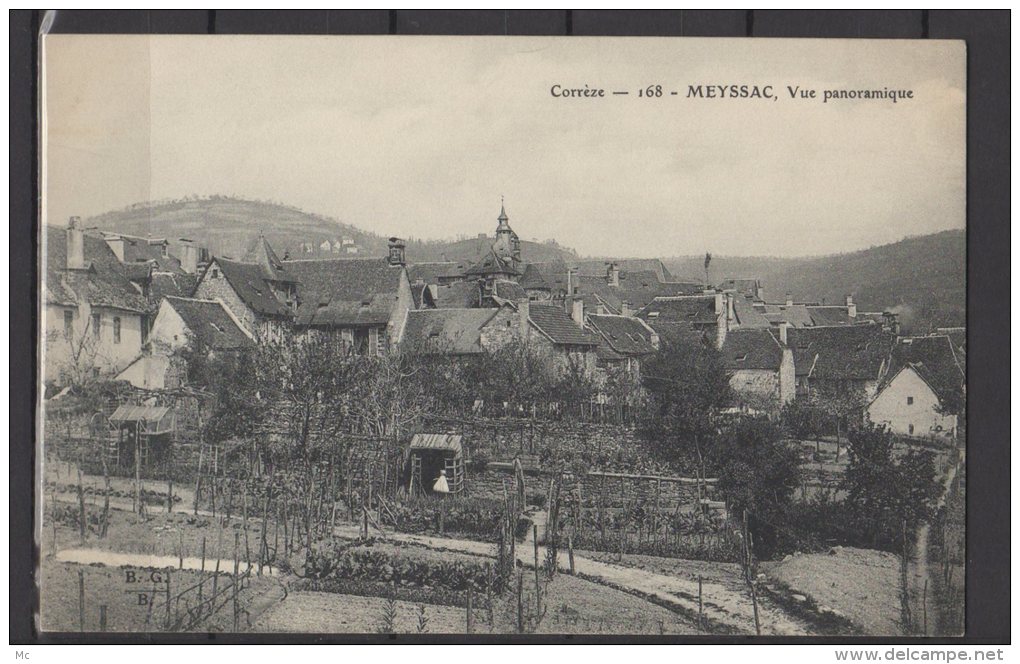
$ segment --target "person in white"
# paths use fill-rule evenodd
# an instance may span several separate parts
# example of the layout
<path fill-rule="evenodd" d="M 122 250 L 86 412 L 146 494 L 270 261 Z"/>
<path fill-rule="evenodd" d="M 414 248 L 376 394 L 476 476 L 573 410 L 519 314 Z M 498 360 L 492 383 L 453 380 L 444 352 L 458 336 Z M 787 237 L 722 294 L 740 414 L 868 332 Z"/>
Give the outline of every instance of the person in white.
<path fill-rule="evenodd" d="M 449 486 L 446 477 L 446 471 L 441 469 L 439 477 L 435 479 L 432 489 L 434 492 L 443 495 L 450 493 Z"/>

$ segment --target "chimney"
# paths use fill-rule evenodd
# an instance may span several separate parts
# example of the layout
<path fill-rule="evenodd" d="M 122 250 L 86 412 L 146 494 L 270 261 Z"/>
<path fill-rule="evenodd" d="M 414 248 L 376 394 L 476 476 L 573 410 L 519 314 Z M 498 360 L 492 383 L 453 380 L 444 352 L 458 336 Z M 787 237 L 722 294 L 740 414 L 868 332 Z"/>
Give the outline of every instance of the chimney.
<path fill-rule="evenodd" d="M 765 302 L 765 290 L 760 281 L 757 281 L 755 288 L 755 300 L 761 302 Z"/>
<path fill-rule="evenodd" d="M 124 262 L 124 250 L 125 242 L 122 237 L 115 235 L 109 235 L 104 238 L 108 246 L 117 257 L 118 261 L 122 263 Z"/>
<path fill-rule="evenodd" d="M 727 291 L 725 294 L 726 298 L 727 316 L 727 325 L 728 327 L 735 322 L 735 315 L 734 302 L 735 294 L 731 291 Z"/>
<path fill-rule="evenodd" d="M 607 278 L 608 286 L 619 287 L 620 283 L 619 274 L 620 273 L 618 265 L 614 262 L 608 263 Z"/>
<path fill-rule="evenodd" d="M 650 342 L 653 347 L 657 350 L 659 350 L 661 345 L 660 338 L 658 334 L 653 332 L 650 336 Z"/>
<path fill-rule="evenodd" d="M 717 317 L 723 314 L 723 293 L 714 293 L 714 312 Z"/>
<path fill-rule="evenodd" d="M 786 295 L 786 301 L 785 306 L 790 307 L 794 306 L 793 305 L 793 300 L 791 292 L 787 292 Z"/>
<path fill-rule="evenodd" d="M 198 269 L 198 258 L 199 250 L 190 239 L 184 238 L 179 238 L 182 244 L 181 257 L 181 267 L 184 272 L 188 274 L 195 274 Z"/>
<path fill-rule="evenodd" d="M 621 305 L 621 316 L 629 317 L 633 315 L 633 311 L 631 309 L 630 303 L 627 301 L 623 301 Z"/>
<path fill-rule="evenodd" d="M 788 345 L 788 336 L 789 322 L 783 321 L 779 323 L 779 340 L 784 346 Z"/>
<path fill-rule="evenodd" d="M 848 316 L 851 318 L 856 318 L 857 310 L 856 305 L 853 300 L 853 294 L 846 294 L 846 304 Z"/>
<path fill-rule="evenodd" d="M 528 298 L 523 298 L 518 301 L 519 332 L 522 341 L 526 341 L 528 336 L 530 309 L 530 302 Z"/>
<path fill-rule="evenodd" d="M 571 317 L 578 326 L 583 327 L 585 319 L 584 316 L 584 305 L 583 298 L 579 297 L 575 297 L 572 302 Z"/>
<path fill-rule="evenodd" d="M 67 269 L 85 269 L 84 246 L 84 232 L 81 226 L 81 219 L 77 216 L 71 216 L 66 231 L 66 251 Z"/>
<path fill-rule="evenodd" d="M 405 265 L 405 245 L 404 241 L 396 237 L 391 237 L 389 240 L 389 257 L 388 255 L 389 264 L 395 266 L 401 266 Z"/>

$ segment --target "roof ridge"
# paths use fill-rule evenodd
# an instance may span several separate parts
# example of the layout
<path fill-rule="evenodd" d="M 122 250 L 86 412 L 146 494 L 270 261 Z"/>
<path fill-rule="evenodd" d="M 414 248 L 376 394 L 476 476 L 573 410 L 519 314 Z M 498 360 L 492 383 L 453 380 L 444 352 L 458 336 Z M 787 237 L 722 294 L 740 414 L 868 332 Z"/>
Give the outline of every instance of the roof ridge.
<path fill-rule="evenodd" d="M 218 303 L 222 304 L 222 300 L 218 299 L 199 298 L 170 295 L 165 295 L 163 299 L 168 299 L 181 300 L 195 302 L 214 303 Z"/>

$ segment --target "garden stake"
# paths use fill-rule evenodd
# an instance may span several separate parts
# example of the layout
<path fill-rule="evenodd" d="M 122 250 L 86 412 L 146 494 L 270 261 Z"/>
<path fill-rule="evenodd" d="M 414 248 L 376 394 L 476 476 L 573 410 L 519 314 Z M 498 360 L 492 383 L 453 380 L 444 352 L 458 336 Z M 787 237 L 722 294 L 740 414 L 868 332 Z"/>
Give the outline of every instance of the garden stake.
<path fill-rule="evenodd" d="M 699 575 L 698 580 L 698 624 L 699 630 L 704 631 L 703 602 L 703 596 L 702 592 L 703 580 L 702 575 Z"/>
<path fill-rule="evenodd" d="M 99 628 L 99 632 L 105 632 L 107 627 L 107 605 L 100 605 Z"/>
<path fill-rule="evenodd" d="M 517 632 L 523 634 L 524 632 L 524 621 L 523 598 L 523 570 L 518 570 L 517 607 Z"/>
<path fill-rule="evenodd" d="M 83 488 L 82 482 L 81 465 L 78 465 L 78 483 L 77 490 L 80 516 L 79 527 L 80 542 L 84 545 L 85 539 L 86 513 Z"/>
<path fill-rule="evenodd" d="M 239 546 L 240 534 L 235 532 L 233 568 L 233 632 L 237 633 L 239 624 L 238 590 L 239 576 L 239 557 L 238 552 Z"/>
<path fill-rule="evenodd" d="M 536 599 L 536 617 L 541 615 L 541 596 L 539 559 L 538 544 L 538 532 L 537 525 L 533 525 L 534 555 L 535 577 Z"/>
<path fill-rule="evenodd" d="M 471 635 L 473 628 L 473 617 L 472 613 L 473 607 L 473 600 L 472 585 L 469 584 L 467 589 L 466 622 L 466 633 Z"/>
<path fill-rule="evenodd" d="M 171 572 L 167 571 L 166 588 L 166 598 L 165 621 L 164 631 L 170 631 L 171 619 Z"/>
<path fill-rule="evenodd" d="M 198 610 L 200 615 L 202 603 L 203 589 L 205 577 L 204 576 L 206 556 L 206 539 L 203 535 L 201 546 L 201 550 L 200 577 L 197 592 L 197 596 Z"/>
<path fill-rule="evenodd" d="M 80 632 L 85 632 L 85 591 L 84 572 L 82 569 L 78 569 L 77 574 L 78 574 L 79 596 L 79 620 Z"/>

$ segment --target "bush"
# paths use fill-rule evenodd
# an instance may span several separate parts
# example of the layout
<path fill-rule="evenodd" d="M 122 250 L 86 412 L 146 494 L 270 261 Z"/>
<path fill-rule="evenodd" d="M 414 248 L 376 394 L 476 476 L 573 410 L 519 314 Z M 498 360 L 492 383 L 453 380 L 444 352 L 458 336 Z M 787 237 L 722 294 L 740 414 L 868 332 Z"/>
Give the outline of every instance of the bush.
<path fill-rule="evenodd" d="M 506 507 L 501 499 L 461 497 L 449 497 L 444 499 L 435 500 L 415 501 L 396 505 L 392 508 L 396 529 L 401 532 L 416 533 L 438 531 L 440 517 L 442 520 L 444 533 L 449 532 L 482 539 L 486 541 L 497 541 L 500 524 Z"/>
<path fill-rule="evenodd" d="M 327 551 L 312 551 L 306 565 L 306 575 L 319 581 L 321 587 L 328 590 L 331 582 L 354 580 L 378 582 L 400 586 L 409 585 L 443 589 L 454 592 L 473 590 L 483 592 L 488 586 L 494 594 L 502 593 L 506 588 L 509 579 L 499 577 L 493 564 L 487 561 L 475 561 L 460 557 L 437 558 L 427 555 L 415 555 L 413 549 L 394 551 L 373 548 L 370 543 L 353 548 L 341 546 Z"/>

